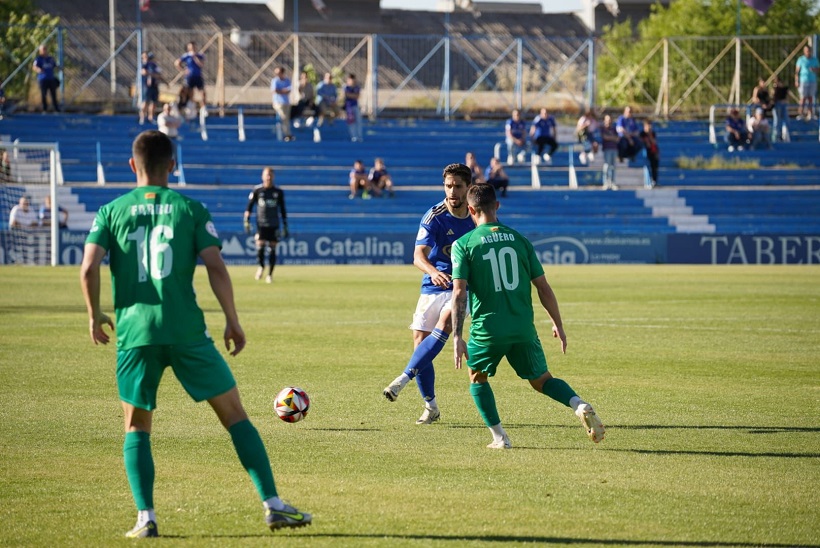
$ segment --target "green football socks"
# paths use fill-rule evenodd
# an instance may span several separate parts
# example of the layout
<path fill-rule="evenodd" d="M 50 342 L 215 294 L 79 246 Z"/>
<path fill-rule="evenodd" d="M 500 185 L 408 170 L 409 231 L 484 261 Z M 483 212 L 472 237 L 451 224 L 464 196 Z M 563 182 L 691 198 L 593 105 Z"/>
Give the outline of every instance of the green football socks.
<path fill-rule="evenodd" d="M 134 500 L 138 510 L 148 510 L 154 508 L 153 497 L 153 490 L 155 475 L 154 461 L 151 453 L 150 434 L 142 431 L 126 432 L 123 448 L 124 460 L 126 472 Z"/>
<path fill-rule="evenodd" d="M 470 383 L 470 392 L 473 398 L 475 404 L 486 426 L 491 427 L 497 425 L 501 422 L 498 413 L 493 391 L 489 383 Z"/>
<path fill-rule="evenodd" d="M 570 399 L 577 396 L 577 395 L 574 391 L 564 380 L 556 378 L 550 378 L 543 384 L 542 391 L 544 394 L 556 401 L 570 407 Z"/>
<path fill-rule="evenodd" d="M 263 501 L 278 496 L 269 459 L 262 441 L 256 429 L 250 421 L 246 419 L 233 425 L 228 429 L 238 456 L 241 463 L 249 475 Z"/>

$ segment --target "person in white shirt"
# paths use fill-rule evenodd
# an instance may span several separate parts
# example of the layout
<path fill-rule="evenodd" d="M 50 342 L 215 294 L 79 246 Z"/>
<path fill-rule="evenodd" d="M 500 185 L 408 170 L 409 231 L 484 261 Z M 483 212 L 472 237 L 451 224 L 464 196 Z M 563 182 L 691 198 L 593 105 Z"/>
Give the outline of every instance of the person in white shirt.
<path fill-rule="evenodd" d="M 176 139 L 178 136 L 178 129 L 182 123 L 182 119 L 175 115 L 170 104 L 166 103 L 163 107 L 163 110 L 157 118 L 158 130 L 172 139 Z"/>
<path fill-rule="evenodd" d="M 37 226 L 39 223 L 38 214 L 30 206 L 30 199 L 26 196 L 24 196 L 19 199 L 18 205 L 16 205 L 11 209 L 9 217 L 9 228 L 29 228 Z"/>

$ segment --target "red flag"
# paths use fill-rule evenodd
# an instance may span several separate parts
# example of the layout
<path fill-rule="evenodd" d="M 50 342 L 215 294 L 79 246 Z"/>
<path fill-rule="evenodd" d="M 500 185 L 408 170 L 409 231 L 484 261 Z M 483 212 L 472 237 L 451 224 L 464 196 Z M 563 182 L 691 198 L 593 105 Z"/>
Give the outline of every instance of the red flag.
<path fill-rule="evenodd" d="M 743 0 L 745 4 L 751 7 L 757 11 L 759 15 L 765 15 L 766 13 L 773 4 L 775 0 Z"/>
<path fill-rule="evenodd" d="M 149 10 L 150 8 L 150 0 L 139 0 L 139 4 L 140 10 L 144 12 Z"/>

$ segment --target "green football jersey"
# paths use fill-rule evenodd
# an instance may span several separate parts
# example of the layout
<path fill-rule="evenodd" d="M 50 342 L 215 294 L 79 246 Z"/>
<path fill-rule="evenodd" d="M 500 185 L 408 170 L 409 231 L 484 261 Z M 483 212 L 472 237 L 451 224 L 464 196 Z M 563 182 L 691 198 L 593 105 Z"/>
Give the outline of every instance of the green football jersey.
<path fill-rule="evenodd" d="M 101 207 L 85 242 L 99 245 L 108 251 L 116 319 L 117 346 L 120 350 L 148 345 L 185 344 L 209 340 L 203 314 L 197 304 L 193 284 L 193 277 L 199 252 L 210 246 L 222 247 L 208 210 L 200 203 L 170 189 L 156 186 L 141 186 Z"/>
<path fill-rule="evenodd" d="M 500 223 L 488 223 L 480 226 L 458 239 L 452 247 L 453 279 L 466 279 L 469 289 L 471 318 L 470 339 L 482 343 L 510 343 L 530 340 L 537 336 L 533 321 L 534 316 L 532 298 L 531 280 L 542 275 L 544 271 L 530 242 L 518 232 Z"/>

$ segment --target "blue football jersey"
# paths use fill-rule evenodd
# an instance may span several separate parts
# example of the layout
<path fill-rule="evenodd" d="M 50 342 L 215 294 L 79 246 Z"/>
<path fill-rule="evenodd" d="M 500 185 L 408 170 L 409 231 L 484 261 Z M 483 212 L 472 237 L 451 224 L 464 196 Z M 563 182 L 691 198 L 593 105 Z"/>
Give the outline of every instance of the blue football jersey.
<path fill-rule="evenodd" d="M 444 200 L 431 208 L 426 212 L 421 221 L 415 244 L 417 246 L 427 246 L 431 248 L 428 258 L 438 271 L 452 274 L 451 249 L 454 242 L 463 235 L 474 229 L 475 225 L 469 215 L 464 218 L 455 217 L 449 212 Z M 429 274 L 424 274 L 421 287 L 421 294 L 435 294 L 446 290 L 432 284 Z M 453 289 L 451 284 L 448 290 Z"/>

